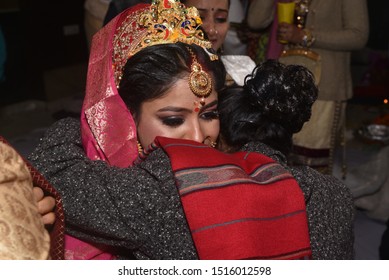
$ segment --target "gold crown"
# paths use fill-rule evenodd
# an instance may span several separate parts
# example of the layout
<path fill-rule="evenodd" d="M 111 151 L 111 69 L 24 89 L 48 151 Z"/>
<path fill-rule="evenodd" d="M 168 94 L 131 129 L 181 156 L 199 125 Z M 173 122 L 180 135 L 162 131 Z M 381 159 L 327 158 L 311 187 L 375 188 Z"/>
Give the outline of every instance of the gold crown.
<path fill-rule="evenodd" d="M 194 7 L 187 8 L 178 0 L 154 0 L 150 6 L 146 6 L 129 14 L 120 25 L 115 33 L 113 44 L 114 46 L 113 64 L 115 75 L 115 82 L 118 87 L 122 75 L 123 67 L 129 58 L 141 50 L 149 46 L 163 44 L 181 42 L 189 44 L 195 44 L 205 48 L 211 48 L 212 44 L 207 40 L 205 40 L 203 31 L 199 28 L 202 23 L 198 10 Z"/>

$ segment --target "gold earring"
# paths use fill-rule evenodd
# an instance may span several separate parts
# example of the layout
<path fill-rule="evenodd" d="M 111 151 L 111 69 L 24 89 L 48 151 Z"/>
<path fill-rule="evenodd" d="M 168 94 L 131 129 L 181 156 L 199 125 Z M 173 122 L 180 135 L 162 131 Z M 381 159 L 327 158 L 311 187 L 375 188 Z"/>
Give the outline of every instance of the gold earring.
<path fill-rule="evenodd" d="M 215 148 L 217 144 L 217 140 L 215 141 L 212 140 L 210 136 L 206 137 L 204 141 L 201 143 L 208 145 L 210 147 Z"/>
<path fill-rule="evenodd" d="M 140 142 L 138 140 L 137 142 L 138 154 L 143 154 L 143 148 Z"/>

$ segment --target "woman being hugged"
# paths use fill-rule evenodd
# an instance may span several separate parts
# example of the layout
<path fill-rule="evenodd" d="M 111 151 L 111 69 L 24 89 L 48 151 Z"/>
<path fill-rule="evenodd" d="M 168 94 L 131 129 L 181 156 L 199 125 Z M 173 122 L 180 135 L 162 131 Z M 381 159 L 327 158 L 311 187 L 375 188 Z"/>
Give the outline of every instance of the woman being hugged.
<path fill-rule="evenodd" d="M 128 249 L 136 258 L 177 259 L 197 258 L 176 190 L 167 188 L 168 182 L 174 187 L 174 176 L 165 172 L 164 166 L 169 166 L 167 157 L 159 156 L 157 152 L 153 154 L 147 164 L 132 168 L 126 173 L 116 169 L 113 173 L 104 169 L 104 161 L 110 165 L 120 167 L 130 167 L 138 156 L 139 148 L 149 146 L 156 136 L 187 139 L 211 145 L 216 141 L 219 131 L 219 123 L 217 111 L 217 93 L 225 83 L 225 69 L 217 56 L 211 53 L 211 45 L 197 24 L 201 22 L 196 9 L 186 8 L 178 1 L 154 1 L 152 5 L 142 4 L 125 10 L 96 34 L 93 39 L 88 70 L 86 93 L 82 110 L 81 123 L 82 145 L 80 141 L 80 123 L 73 119 L 64 119 L 53 125 L 40 145 L 30 157 L 33 164 L 57 187 L 63 198 L 69 233 L 80 238 L 92 235 L 92 240 L 113 246 L 90 245 L 68 235 L 65 245 L 67 259 L 114 259 L 118 253 L 112 247 L 122 247 Z M 95 181 L 91 180 L 82 150 L 93 160 L 97 176 Z M 76 150 L 71 150 L 63 143 L 77 143 Z M 88 210 L 82 214 L 77 210 L 80 204 Z M 80 201 L 78 192 L 84 193 L 87 198 Z M 78 160 L 80 165 L 65 169 Z M 125 198 L 128 203 L 119 204 L 118 200 Z M 103 190 L 94 185 L 105 185 Z M 109 232 L 105 235 L 101 234 L 102 229 Z"/>

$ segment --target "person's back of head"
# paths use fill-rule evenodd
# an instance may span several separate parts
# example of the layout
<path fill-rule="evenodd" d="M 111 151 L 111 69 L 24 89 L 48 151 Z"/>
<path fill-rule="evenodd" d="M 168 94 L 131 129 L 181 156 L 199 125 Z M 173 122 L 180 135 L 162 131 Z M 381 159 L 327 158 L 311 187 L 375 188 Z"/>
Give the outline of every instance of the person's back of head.
<path fill-rule="evenodd" d="M 254 69 L 252 74 L 247 76 L 243 87 L 228 88 L 220 95 L 219 102 L 219 109 L 221 128 L 221 138 L 231 151 L 235 151 L 242 147 L 246 143 L 254 141 L 260 141 L 286 154 L 289 152 L 292 145 L 292 134 L 300 131 L 304 123 L 310 119 L 312 105 L 317 98 L 318 90 L 315 83 L 313 74 L 303 66 L 293 65 L 285 65 L 273 60 L 269 60 L 260 64 Z"/>

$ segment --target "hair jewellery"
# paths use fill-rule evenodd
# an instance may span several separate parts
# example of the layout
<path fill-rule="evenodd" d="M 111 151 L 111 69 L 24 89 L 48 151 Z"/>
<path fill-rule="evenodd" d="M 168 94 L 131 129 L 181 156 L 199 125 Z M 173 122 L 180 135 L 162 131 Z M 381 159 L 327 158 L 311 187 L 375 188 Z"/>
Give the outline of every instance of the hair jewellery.
<path fill-rule="evenodd" d="M 113 66 L 116 85 L 118 86 L 121 79 L 123 68 L 129 58 L 141 50 L 149 46 L 163 44 L 181 42 L 189 44 L 195 44 L 205 49 L 213 47 L 210 41 L 206 40 L 203 31 L 199 28 L 202 23 L 198 10 L 194 7 L 187 7 L 178 0 L 153 0 L 151 5 L 147 8 L 141 9 L 125 18 L 116 31 L 113 42 L 114 49 L 113 56 Z M 213 61 L 216 57 L 207 52 Z"/>
<path fill-rule="evenodd" d="M 187 48 L 190 53 L 192 57 L 191 72 L 189 76 L 189 86 L 194 95 L 202 99 L 199 101 L 194 101 L 195 108 L 194 111 L 197 112 L 201 109 L 201 107 L 205 105 L 205 98 L 211 94 L 212 90 L 212 79 L 210 75 L 203 70 L 201 64 L 197 61 L 196 57 L 191 48 Z"/>

